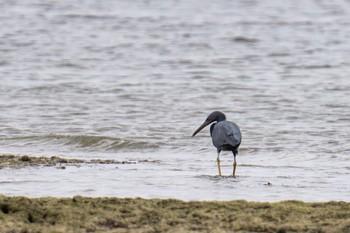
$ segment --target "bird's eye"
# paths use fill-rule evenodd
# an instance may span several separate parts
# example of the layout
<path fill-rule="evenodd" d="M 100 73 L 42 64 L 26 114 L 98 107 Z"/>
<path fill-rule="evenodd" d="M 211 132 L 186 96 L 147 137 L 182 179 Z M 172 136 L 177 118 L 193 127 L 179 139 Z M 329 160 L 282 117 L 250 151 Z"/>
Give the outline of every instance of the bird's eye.
<path fill-rule="evenodd" d="M 207 120 L 208 121 L 212 118 L 208 117 Z"/>

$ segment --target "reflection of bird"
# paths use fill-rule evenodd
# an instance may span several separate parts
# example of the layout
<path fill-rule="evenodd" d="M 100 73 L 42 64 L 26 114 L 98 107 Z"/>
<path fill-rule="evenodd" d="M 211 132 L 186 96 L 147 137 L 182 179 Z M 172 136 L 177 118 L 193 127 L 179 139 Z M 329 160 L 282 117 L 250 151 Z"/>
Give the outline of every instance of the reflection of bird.
<path fill-rule="evenodd" d="M 234 122 L 226 121 L 226 117 L 223 113 L 218 111 L 213 111 L 207 118 L 201 126 L 193 133 L 192 137 L 196 135 L 199 132 L 205 127 L 216 120 L 217 123 L 212 124 L 210 128 L 210 132 L 212 139 L 213 144 L 217 149 L 217 161 L 219 176 L 221 176 L 220 161 L 219 156 L 221 151 L 232 151 L 234 156 L 233 171 L 233 176 L 235 176 L 236 166 L 236 156 L 238 153 L 238 148 L 240 145 L 242 136 L 239 127 Z"/>

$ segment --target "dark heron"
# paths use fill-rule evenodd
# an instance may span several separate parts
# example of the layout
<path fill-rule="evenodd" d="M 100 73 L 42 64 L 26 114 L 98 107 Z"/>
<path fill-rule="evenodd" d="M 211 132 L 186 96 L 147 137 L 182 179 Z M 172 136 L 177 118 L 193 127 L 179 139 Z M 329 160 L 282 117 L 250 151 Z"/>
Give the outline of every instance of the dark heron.
<path fill-rule="evenodd" d="M 213 111 L 207 118 L 201 126 L 193 133 L 192 137 L 196 135 L 199 132 L 205 127 L 213 122 L 218 122 L 211 125 L 210 130 L 210 134 L 212 138 L 213 145 L 217 148 L 217 164 L 220 177 L 221 175 L 220 160 L 219 156 L 221 151 L 232 151 L 234 156 L 233 171 L 233 176 L 235 176 L 236 166 L 236 156 L 238 153 L 238 148 L 240 145 L 242 137 L 241 135 L 240 128 L 234 122 L 226 121 L 226 117 L 224 113 L 217 111 Z"/>

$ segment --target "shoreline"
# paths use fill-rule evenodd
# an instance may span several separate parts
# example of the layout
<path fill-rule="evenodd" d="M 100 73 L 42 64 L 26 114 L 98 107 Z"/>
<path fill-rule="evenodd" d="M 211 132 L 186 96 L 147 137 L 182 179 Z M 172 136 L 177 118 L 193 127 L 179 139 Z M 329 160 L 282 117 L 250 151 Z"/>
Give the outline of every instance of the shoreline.
<path fill-rule="evenodd" d="M 103 197 L 85 197 L 81 196 L 65 197 L 38 197 L 8 196 L 2 195 L 0 190 L 0 232 L 8 233 L 67 232 L 156 232 L 270 232 L 284 233 L 289 232 L 309 232 L 350 233 L 350 202 L 339 201 L 319 202 L 305 202 L 296 200 L 273 202 L 261 202 L 241 200 L 223 201 L 186 201 L 174 199 L 158 199 Z M 158 160 L 123 161 L 94 159 L 90 160 L 80 159 L 72 159 L 55 156 L 51 157 L 4 154 L 0 154 L 0 169 L 19 169 L 29 167 L 51 167 L 59 169 L 64 169 L 69 166 L 80 166 L 88 164 L 118 164 L 141 163 L 158 163 Z"/>
<path fill-rule="evenodd" d="M 55 198 L 51 197 L 31 198 L 20 196 L 4 196 L 0 194 L 0 232 L 280 232 L 350 232 L 350 203 L 338 201 L 311 203 L 299 201 L 265 202 L 250 202 L 242 200 L 226 201 L 184 201 L 173 199 L 114 198 L 100 197 L 96 198 L 77 196 L 70 198 Z"/>
<path fill-rule="evenodd" d="M 73 166 L 77 167 L 88 164 L 126 164 L 147 163 L 159 163 L 159 160 L 149 160 L 127 161 L 122 161 L 110 159 L 91 159 L 89 160 L 85 159 L 81 159 L 65 158 L 57 156 L 45 157 L 47 156 L 32 156 L 24 155 L 4 154 L 0 154 L 0 169 L 9 168 L 13 169 L 17 169 L 31 166 L 34 167 L 42 166 L 51 167 L 55 167 L 60 169 L 64 169 L 68 166 Z"/>

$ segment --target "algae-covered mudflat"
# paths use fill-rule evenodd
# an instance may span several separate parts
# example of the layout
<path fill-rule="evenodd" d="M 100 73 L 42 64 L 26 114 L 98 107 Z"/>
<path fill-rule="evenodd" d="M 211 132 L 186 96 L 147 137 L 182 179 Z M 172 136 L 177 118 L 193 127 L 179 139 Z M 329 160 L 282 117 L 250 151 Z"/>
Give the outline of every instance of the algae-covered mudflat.
<path fill-rule="evenodd" d="M 71 159 L 54 156 L 49 157 L 41 156 L 16 155 L 11 154 L 0 154 L 0 169 L 5 168 L 13 168 L 15 169 L 27 167 L 36 167 L 40 166 L 53 167 L 64 169 L 68 166 L 76 166 L 78 167 L 85 164 L 122 164 L 145 163 L 157 163 L 157 160 L 151 161 L 147 160 L 129 161 L 119 161 L 111 159 L 104 159 L 106 160 L 98 159 L 93 159 L 89 160 L 81 159 Z"/>
<path fill-rule="evenodd" d="M 233 201 L 193 201 L 187 202 L 171 199 L 112 198 L 93 198 L 78 196 L 71 198 L 35 198 L 0 196 L 0 232 L 139 232 L 281 232 L 350 232 L 350 203 L 344 202 L 308 203 L 297 201 L 285 201 L 276 203 L 260 202 L 249 202 L 241 200 Z"/>

